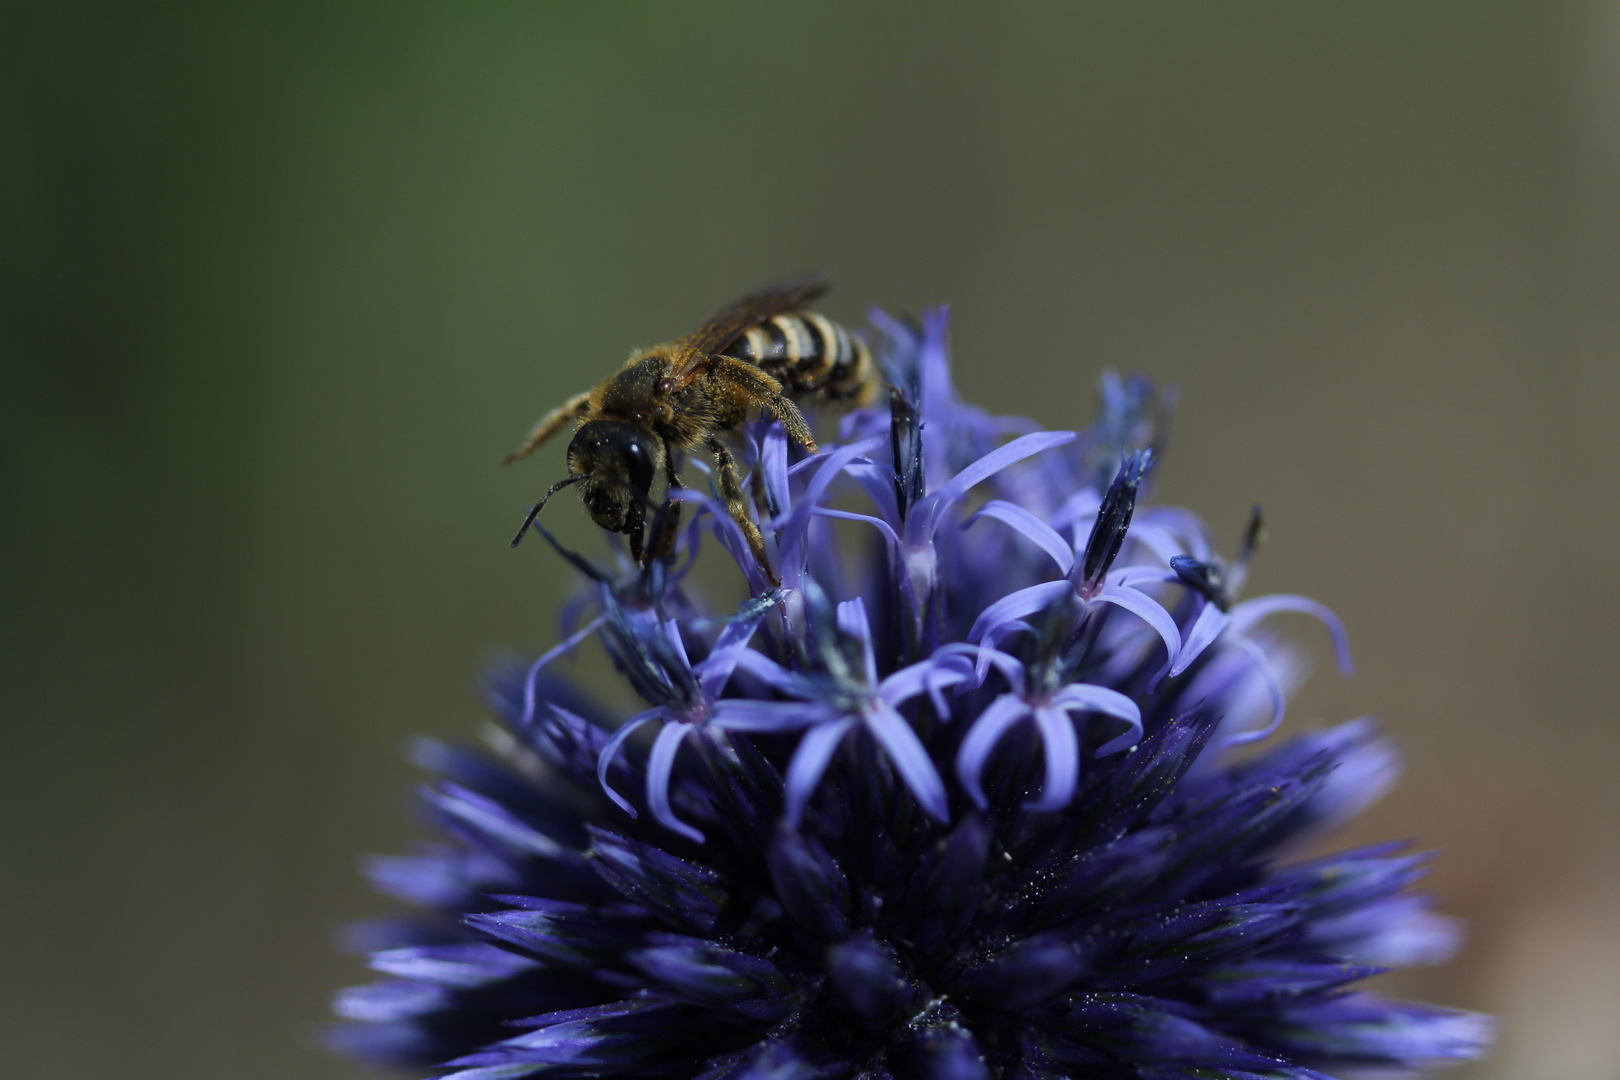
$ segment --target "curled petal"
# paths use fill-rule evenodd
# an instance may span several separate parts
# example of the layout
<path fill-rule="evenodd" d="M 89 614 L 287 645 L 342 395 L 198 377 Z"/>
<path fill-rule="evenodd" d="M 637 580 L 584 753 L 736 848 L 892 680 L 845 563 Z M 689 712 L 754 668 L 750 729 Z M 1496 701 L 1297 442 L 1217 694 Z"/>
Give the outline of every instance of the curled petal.
<path fill-rule="evenodd" d="M 1131 727 L 1125 732 L 1098 748 L 1097 757 L 1106 756 L 1133 745 L 1142 739 L 1143 729 L 1139 706 L 1127 696 L 1109 688 L 1082 683 L 1070 683 L 1051 696 L 1051 704 L 1066 710 L 1083 710 L 1100 712 L 1126 721 Z"/>
<path fill-rule="evenodd" d="M 1134 522 L 1129 535 L 1130 540 L 1148 549 L 1163 563 L 1168 564 L 1171 558 L 1184 553 L 1188 546 L 1166 529 L 1148 524 L 1139 519 Z"/>
<path fill-rule="evenodd" d="M 822 450 L 814 454 L 806 456 L 789 467 L 787 472 L 790 477 L 796 477 L 801 473 L 826 461 L 833 451 L 829 450 Z"/>
<path fill-rule="evenodd" d="M 1017 694 L 1004 694 L 991 703 L 980 715 L 969 730 L 959 749 L 956 764 L 958 779 L 969 796 L 981 811 L 988 808 L 988 799 L 983 791 L 981 779 L 984 767 L 992 750 L 1013 724 L 1029 714 L 1029 705 Z"/>
<path fill-rule="evenodd" d="M 784 550 L 807 539 L 809 524 L 819 503 L 827 488 L 852 460 L 881 447 L 884 440 L 879 436 L 864 441 L 843 446 L 829 453 L 782 525 L 779 542 Z"/>
<path fill-rule="evenodd" d="M 1109 583 L 1093 599 L 1098 602 L 1106 602 L 1126 609 L 1144 620 L 1156 631 L 1163 641 L 1167 651 L 1166 663 L 1150 681 L 1148 688 L 1150 692 L 1168 671 L 1181 646 L 1180 633 L 1172 617 L 1159 603 L 1138 590 L 1127 586 L 1120 586 Z"/>
<path fill-rule="evenodd" d="M 997 627 L 985 635 L 980 644 L 994 651 L 999 652 L 1000 643 L 1020 633 L 1035 633 L 1035 628 L 1025 620 L 1013 620 Z M 990 654 L 981 654 L 975 670 L 975 677 L 978 683 L 982 684 L 993 662 Z"/>
<path fill-rule="evenodd" d="M 941 508 L 964 497 L 968 490 L 996 473 L 1040 452 L 1073 442 L 1076 436 L 1074 431 L 1040 431 L 1021 436 L 986 454 L 964 468 L 940 489 L 937 495 Z"/>
<path fill-rule="evenodd" d="M 539 657 L 530 667 L 525 678 L 523 708 L 521 725 L 526 727 L 533 722 L 537 699 L 536 683 L 541 670 L 554 659 L 576 647 L 599 628 L 608 619 L 606 613 L 595 617 L 585 626 Z"/>
<path fill-rule="evenodd" d="M 735 619 L 727 623 L 718 636 L 709 656 L 694 669 L 705 697 L 712 701 L 724 688 L 736 666 L 738 657 L 745 649 L 761 622 L 761 617 Z"/>
<path fill-rule="evenodd" d="M 836 611 L 836 620 L 839 630 L 848 637 L 861 644 L 864 667 L 863 673 L 868 684 L 877 683 L 876 662 L 873 647 L 870 623 L 867 616 L 864 601 L 860 596 L 852 600 L 838 603 Z"/>
<path fill-rule="evenodd" d="M 1045 551 L 1056 563 L 1061 574 L 1067 576 L 1073 565 L 1074 555 L 1072 546 L 1056 530 L 1029 511 L 1015 504 L 1001 500 L 990 500 L 965 524 L 970 525 L 981 517 L 988 517 L 1010 526 Z"/>
<path fill-rule="evenodd" d="M 918 662 L 895 672 L 883 680 L 879 687 L 879 697 L 890 706 L 896 706 L 926 691 L 932 694 L 938 689 L 956 686 L 969 677 L 969 671 L 958 658 L 953 665 L 951 655 Z"/>
<path fill-rule="evenodd" d="M 804 676 L 789 671 L 757 651 L 740 646 L 727 650 L 725 657 L 733 666 L 733 670 L 739 669 L 759 679 L 775 689 L 799 698 L 814 698 L 817 693 L 816 685 Z M 711 661 L 721 654 L 717 651 Z"/>
<path fill-rule="evenodd" d="M 981 457 L 963 469 L 935 492 L 924 499 L 917 512 L 907 519 L 907 543 L 922 543 L 932 536 L 944 511 L 965 496 L 970 489 L 996 473 L 1042 451 L 1064 445 L 1074 440 L 1076 434 L 1071 431 L 1037 432 L 1016 438 Z"/>
<path fill-rule="evenodd" d="M 789 484 L 787 438 L 784 430 L 780 424 L 773 423 L 768 426 L 760 445 L 760 468 L 766 499 L 767 512 L 774 516 L 786 514 L 791 506 L 791 496 Z"/>
<path fill-rule="evenodd" d="M 1230 634 L 1228 640 L 1252 659 L 1259 674 L 1264 681 L 1271 699 L 1273 716 L 1263 728 L 1226 737 L 1222 744 L 1229 747 L 1246 744 L 1264 739 L 1277 730 L 1283 720 L 1286 702 L 1284 692 L 1267 656 L 1262 648 L 1250 639 L 1239 634 Z"/>
<path fill-rule="evenodd" d="M 705 838 L 702 832 L 680 821 L 675 817 L 670 803 L 669 784 L 675 757 L 681 742 L 694 725 L 683 722 L 667 722 L 659 732 L 650 751 L 647 767 L 647 795 L 648 805 L 653 817 L 668 828 L 698 843 L 703 843 Z"/>
<path fill-rule="evenodd" d="M 1044 583 L 1019 590 L 1001 598 L 984 609 L 975 621 L 967 636 L 968 642 L 976 642 L 1005 624 L 1039 612 L 1073 594 L 1073 586 L 1066 580 Z"/>
<path fill-rule="evenodd" d="M 1229 622 L 1229 615 L 1218 608 L 1215 604 L 1206 602 L 1195 619 L 1170 669 L 1170 676 L 1178 676 L 1187 669 L 1210 644 L 1218 638 Z"/>
<path fill-rule="evenodd" d="M 809 729 L 801 740 L 789 764 L 784 780 L 785 819 L 790 826 L 796 827 L 802 817 L 803 810 L 821 779 L 838 745 L 855 723 L 853 718 L 846 717 L 829 723 L 821 723 Z"/>
<path fill-rule="evenodd" d="M 1033 711 L 1036 726 L 1042 740 L 1045 763 L 1045 775 L 1041 798 L 1023 803 L 1024 809 L 1039 812 L 1050 812 L 1063 808 L 1071 801 L 1078 781 L 1079 767 L 1079 749 L 1073 721 L 1062 708 L 1040 707 Z"/>
<path fill-rule="evenodd" d="M 613 761 L 624 743 L 633 733 L 647 722 L 659 715 L 659 709 L 651 709 L 636 715 L 621 725 L 603 747 L 598 757 L 597 774 L 601 787 L 611 800 L 633 818 L 639 815 L 634 807 L 608 784 L 608 775 Z"/>
<path fill-rule="evenodd" d="M 1136 516 L 1137 527 L 1148 526 L 1174 537 L 1179 545 L 1176 554 L 1186 551 L 1201 561 L 1209 561 L 1212 554 L 1208 528 L 1198 516 L 1187 510 L 1173 507 L 1155 506 L 1140 509 Z"/>
<path fill-rule="evenodd" d="M 870 709 L 865 716 L 866 725 L 887 753 L 900 776 L 927 814 L 939 821 L 949 821 L 949 813 L 945 788 L 931 759 L 910 724 L 897 712 L 887 705 L 879 704 Z"/>
<path fill-rule="evenodd" d="M 974 662 L 973 679 L 966 685 L 958 685 L 958 693 L 981 686 L 991 666 L 995 667 L 1008 681 L 1015 693 L 1022 694 L 1025 688 L 1025 669 L 1023 664 L 1014 657 L 994 647 L 993 643 L 987 641 L 975 646 L 958 642 L 945 645 L 936 653 L 936 658 L 948 657 L 970 659 Z M 1027 624 L 1019 623 L 1020 629 L 1033 630 Z"/>
<path fill-rule="evenodd" d="M 668 491 L 667 498 L 673 501 L 694 505 L 699 508 L 693 522 L 694 529 L 701 515 L 708 514 L 716 537 L 742 571 L 753 593 L 760 596 L 774 587 L 757 563 L 740 528 L 726 509 L 713 498 L 693 488 L 683 487 Z"/>
<path fill-rule="evenodd" d="M 846 473 L 857 481 L 874 504 L 878 515 L 887 523 L 898 523 L 901 519 L 895 485 L 895 476 L 892 464 L 882 464 L 866 459 L 857 459 L 846 467 Z"/>
<path fill-rule="evenodd" d="M 1121 586 L 1138 587 L 1147 584 L 1178 583 L 1181 579 L 1173 570 L 1158 566 L 1131 565 L 1133 566 L 1117 567 L 1108 574 L 1106 580 L 1108 584 Z"/>
<path fill-rule="evenodd" d="M 824 723 L 838 715 L 830 706 L 818 703 L 795 701 L 762 701 L 743 699 L 724 699 L 714 704 L 709 722 L 725 730 L 748 732 L 789 732 Z"/>
<path fill-rule="evenodd" d="M 934 664 L 925 679 L 928 693 L 937 715 L 943 722 L 951 719 L 950 707 L 944 696 L 943 691 L 948 688 L 957 687 L 973 679 L 973 668 L 963 660 L 952 662 L 950 657 Z"/>
<path fill-rule="evenodd" d="M 1050 523 L 1055 529 L 1087 523 L 1096 516 L 1100 509 L 1101 501 L 1101 494 L 1093 488 L 1087 488 L 1071 495 L 1052 513 Z"/>
<path fill-rule="evenodd" d="M 690 669 L 690 661 L 686 649 L 678 620 L 670 619 L 661 624 L 661 628 L 669 641 L 676 657 L 682 665 Z"/>
<path fill-rule="evenodd" d="M 1348 676 L 1354 672 L 1347 633 L 1338 617 L 1325 605 L 1303 596 L 1277 594 L 1257 598 L 1237 604 L 1231 610 L 1232 627 L 1238 634 L 1246 634 L 1263 619 L 1280 612 L 1298 612 L 1316 617 L 1330 633 L 1338 666 L 1342 674 Z"/>
<path fill-rule="evenodd" d="M 873 516 L 830 508 L 818 507 L 815 511 L 815 515 L 830 518 L 863 522 L 870 524 L 878 529 L 890 547 L 891 551 L 898 550 L 900 543 L 900 539 L 888 522 Z"/>

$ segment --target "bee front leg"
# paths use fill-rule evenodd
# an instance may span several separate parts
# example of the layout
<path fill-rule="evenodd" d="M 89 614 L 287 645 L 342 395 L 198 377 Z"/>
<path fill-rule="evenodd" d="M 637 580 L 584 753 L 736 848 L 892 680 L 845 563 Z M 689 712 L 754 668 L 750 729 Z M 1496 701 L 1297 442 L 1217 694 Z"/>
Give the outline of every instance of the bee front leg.
<path fill-rule="evenodd" d="M 735 459 L 727 447 L 716 437 L 710 435 L 707 444 L 716 461 L 720 492 L 730 516 L 741 530 L 757 563 L 773 586 L 781 584 L 770 563 L 759 528 L 748 512 Z"/>
<path fill-rule="evenodd" d="M 637 501 L 630 506 L 625 522 L 620 531 L 627 535 L 632 559 L 639 565 L 644 565 L 644 507 Z"/>
<path fill-rule="evenodd" d="M 657 559 L 667 559 L 672 557 L 679 530 L 682 508 L 681 502 L 668 496 L 673 492 L 684 487 L 676 470 L 673 449 L 666 438 L 664 442 L 664 461 L 668 491 L 662 508 L 654 518 L 654 527 L 648 554 L 648 562 Z"/>
<path fill-rule="evenodd" d="M 541 418 L 533 428 L 523 444 L 503 458 L 503 464 L 509 464 L 527 456 L 552 437 L 572 420 L 582 417 L 588 410 L 590 393 L 586 392 L 578 395 Z"/>

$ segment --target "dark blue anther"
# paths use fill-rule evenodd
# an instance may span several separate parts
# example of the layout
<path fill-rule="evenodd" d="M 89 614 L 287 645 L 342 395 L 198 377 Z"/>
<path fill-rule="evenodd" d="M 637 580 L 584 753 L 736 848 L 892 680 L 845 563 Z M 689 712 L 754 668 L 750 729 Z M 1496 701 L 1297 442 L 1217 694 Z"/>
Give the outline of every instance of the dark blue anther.
<path fill-rule="evenodd" d="M 1102 500 L 1094 526 L 1087 543 L 1081 566 L 1082 581 L 1093 585 L 1106 574 L 1117 557 L 1130 524 L 1140 485 L 1154 463 L 1152 450 L 1142 450 L 1127 456 Z"/>
<path fill-rule="evenodd" d="M 1170 561 L 1170 566 L 1184 585 L 1200 594 L 1223 611 L 1229 608 L 1230 602 L 1227 592 L 1224 570 L 1218 565 L 1201 561 L 1184 554 L 1173 557 Z"/>

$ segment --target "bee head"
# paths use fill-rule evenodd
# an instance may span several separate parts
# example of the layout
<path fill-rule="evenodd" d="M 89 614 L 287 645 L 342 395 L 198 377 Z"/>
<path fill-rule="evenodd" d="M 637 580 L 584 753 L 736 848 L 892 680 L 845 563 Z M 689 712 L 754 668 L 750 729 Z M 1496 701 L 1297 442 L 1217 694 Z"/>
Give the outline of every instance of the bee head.
<path fill-rule="evenodd" d="M 567 451 L 569 473 L 580 478 L 579 485 L 587 511 L 598 525 L 609 531 L 627 533 L 639 531 L 644 519 L 644 510 L 662 449 L 653 433 L 632 424 L 607 420 L 594 420 L 583 424 L 577 431 Z"/>

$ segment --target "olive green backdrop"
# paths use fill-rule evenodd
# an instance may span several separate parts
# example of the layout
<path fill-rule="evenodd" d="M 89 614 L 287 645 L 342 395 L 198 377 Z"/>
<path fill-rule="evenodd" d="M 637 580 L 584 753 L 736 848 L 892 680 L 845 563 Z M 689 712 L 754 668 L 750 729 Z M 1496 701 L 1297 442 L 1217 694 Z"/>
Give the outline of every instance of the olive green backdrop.
<path fill-rule="evenodd" d="M 385 910 L 356 876 L 357 856 L 410 843 L 408 736 L 476 732 L 475 672 L 492 647 L 544 648 L 570 578 L 540 544 L 505 547 L 526 502 L 562 473 L 560 448 L 504 472 L 495 463 L 541 410 L 601 377 L 634 345 L 684 332 L 717 305 L 771 278 L 815 266 L 835 275 L 834 316 L 952 302 L 959 381 L 969 397 L 1061 427 L 1085 421 L 1100 367 L 1139 368 L 1182 384 L 1183 403 L 1160 497 L 1194 507 L 1234 542 L 1250 502 L 1264 502 L 1272 522 L 1254 588 L 1305 592 L 1332 604 L 1351 628 L 1360 672 L 1346 682 L 1324 667 L 1292 713 L 1294 726 L 1378 710 L 1410 756 L 1405 781 L 1347 841 L 1410 835 L 1445 852 L 1433 885 L 1475 933 L 1453 967 L 1403 976 L 1390 989 L 1505 1014 L 1501 1055 L 1459 1077 L 1611 1078 L 1620 1074 L 1620 923 L 1614 671 L 1620 384 L 1620 8 L 1528 3 L 1023 6 L 882 5 L 156 6 L 66 3 L 0 9 L 0 1038 L 7 1075 L 34 1077 L 347 1077 L 356 1070 L 311 1048 L 330 991 L 365 974 L 333 945 L 338 924 Z M 597 542 L 571 505 L 555 521 L 579 545 Z"/>

